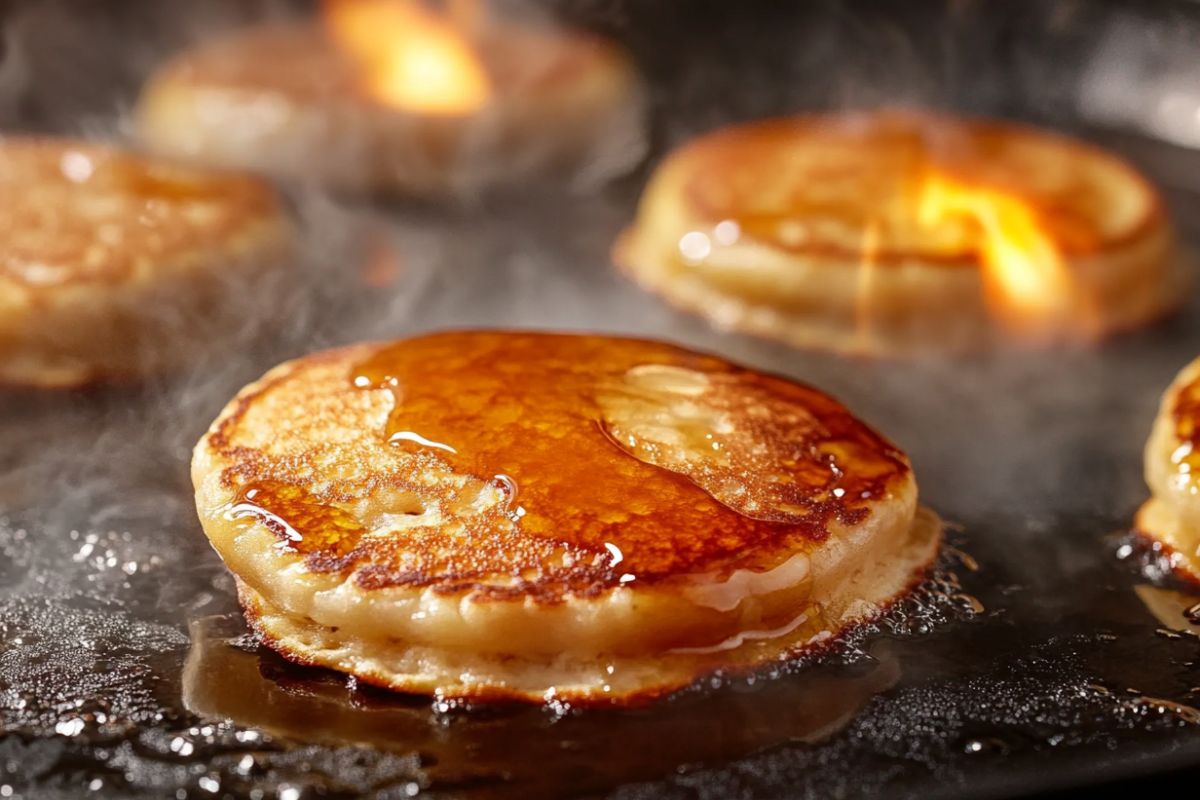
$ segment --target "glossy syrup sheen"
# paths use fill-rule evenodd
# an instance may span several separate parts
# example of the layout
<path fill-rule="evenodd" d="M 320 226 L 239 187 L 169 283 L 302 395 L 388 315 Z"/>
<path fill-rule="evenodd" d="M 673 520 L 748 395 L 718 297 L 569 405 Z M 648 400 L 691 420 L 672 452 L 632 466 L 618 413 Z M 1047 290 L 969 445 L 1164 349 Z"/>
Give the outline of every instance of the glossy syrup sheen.
<path fill-rule="evenodd" d="M 346 460 L 367 448 L 382 449 L 389 461 L 390 503 L 413 517 L 439 510 L 438 523 L 423 528 L 419 519 L 399 533 L 372 529 L 352 511 L 365 496 L 378 495 L 384 475 L 312 487 L 290 477 L 286 468 L 236 449 L 237 434 L 226 426 L 224 450 L 254 468 L 237 465 L 240 513 L 256 514 L 278 535 L 281 545 L 306 555 L 310 568 L 332 570 L 369 565 L 365 580 L 376 585 L 419 584 L 461 589 L 495 574 L 520 578 L 520 585 L 489 585 L 494 592 L 527 590 L 534 582 L 561 591 L 587 591 L 617 584 L 741 568 L 770 568 L 796 550 L 826 539 L 835 523 L 852 525 L 867 519 L 870 503 L 884 498 L 910 475 L 906 457 L 834 400 L 811 388 L 670 346 L 633 340 L 524 333 L 445 333 L 353 352 L 331 392 L 385 394 L 391 404 L 386 424 L 362 431 L 364 445 L 347 445 Z M 465 478 L 463 488 L 449 489 L 450 477 Z M 301 364 L 287 380 L 305 380 Z"/>

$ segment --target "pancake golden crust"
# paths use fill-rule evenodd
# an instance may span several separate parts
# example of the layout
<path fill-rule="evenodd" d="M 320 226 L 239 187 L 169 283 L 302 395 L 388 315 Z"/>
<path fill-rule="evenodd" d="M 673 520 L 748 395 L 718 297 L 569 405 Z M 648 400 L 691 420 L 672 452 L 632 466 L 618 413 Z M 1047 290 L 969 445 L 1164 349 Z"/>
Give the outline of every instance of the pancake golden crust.
<path fill-rule="evenodd" d="M 352 346 L 283 364 L 238 394 L 197 446 L 192 466 L 199 512 L 208 537 L 239 579 L 242 603 L 257 629 L 289 658 L 333 667 L 390 688 L 473 697 L 570 697 L 577 701 L 630 701 L 674 690 L 712 669 L 752 666 L 843 630 L 904 591 L 934 555 L 940 534 L 935 518 L 917 514 L 916 487 L 906 456 L 835 401 L 814 389 L 664 344 L 590 336 L 482 332 L 438 334 L 396 343 Z"/>
<path fill-rule="evenodd" d="M 257 27 L 210 41 L 164 65 L 146 85 L 135 112 L 138 135 L 149 146 L 168 155 L 229 167 L 247 169 L 339 190 L 422 195 L 456 194 L 566 174 L 586 183 L 605 177 L 588 173 L 593 167 L 613 175 L 630 169 L 643 155 L 641 84 L 624 54 L 604 41 L 582 33 L 488 25 L 469 35 L 490 81 L 490 94 L 482 108 L 470 113 L 431 113 L 393 108 L 370 95 L 362 68 L 317 23 Z"/>
<path fill-rule="evenodd" d="M 1139 509 L 1135 523 L 1136 531 L 1160 545 L 1178 575 L 1196 583 L 1200 583 L 1200 450 L 1200 358 L 1182 370 L 1165 393 L 1145 451 L 1145 475 L 1153 497 Z"/>
<path fill-rule="evenodd" d="M 1138 172 L 1110 154 L 1079 141 L 1015 124 L 896 111 L 805 116 L 748 123 L 699 137 L 667 157 L 647 186 L 635 223 L 618 239 L 613 258 L 633 279 L 682 308 L 700 313 L 721 325 L 806 346 L 880 354 L 977 347 L 1001 337 L 1038 340 L 1085 340 L 1144 324 L 1176 307 L 1187 275 L 1174 252 L 1172 234 L 1157 193 Z M 1023 285 L 1012 275 L 1031 266 L 1042 286 Z M 1007 277 L 991 261 L 1005 261 Z"/>
<path fill-rule="evenodd" d="M 809 388 L 662 345 L 596 338 L 473 334 L 425 338 L 375 350 L 350 367 L 354 380 L 384 395 L 400 385 L 385 431 L 369 427 L 356 431 L 365 446 L 407 432 L 440 444 L 377 473 L 324 481 L 318 496 L 303 488 L 323 467 L 324 448 L 281 454 L 241 449 L 239 431 L 248 410 L 284 381 L 304 382 L 295 371 L 276 377 L 260 391 L 241 396 L 234 412 L 224 417 L 208 442 L 217 457 L 229 460 L 222 482 L 230 492 L 254 491 L 253 503 L 305 530 L 319 531 L 292 545 L 314 572 L 357 568 L 359 583 L 372 588 L 394 585 L 432 586 L 442 592 L 469 590 L 491 597 L 530 596 L 553 603 L 567 593 L 586 596 L 617 587 L 622 573 L 633 573 L 642 585 L 724 564 L 726 569 L 751 564 L 757 548 L 828 537 L 830 523 L 855 524 L 865 518 L 867 501 L 882 497 L 911 472 L 903 455 L 829 397 Z M 464 535 L 448 540 L 439 529 L 410 531 L 402 541 L 366 537 L 366 527 L 334 503 L 351 501 L 386 484 L 405 494 L 404 513 L 417 512 L 431 463 L 447 461 L 478 475 L 519 474 L 515 491 L 496 480 L 497 492 L 514 492 L 515 498 L 467 520 Z M 623 401 L 653 404 L 654 380 L 672 382 L 671 391 L 709 393 L 709 405 L 680 432 L 726 447 L 726 460 L 692 474 L 653 465 L 657 443 L 604 416 L 604 405 Z M 537 360 L 538 398 L 527 413 L 529 398 L 511 386 L 529 362 Z M 724 443 L 712 433 L 725 417 L 736 420 L 752 438 Z M 537 570 L 538 575 L 511 587 L 481 582 L 512 571 Z M 788 472 L 753 484 L 745 473 L 773 467 Z M 637 441 L 648 460 L 633 458 L 612 439 Z M 843 455 L 856 460 L 856 474 L 839 476 L 836 464 Z M 618 543 L 624 553 L 617 571 L 603 543 Z M 765 463 L 749 447 L 767 447 L 780 463 Z M 518 508 L 536 509 L 514 526 L 506 515 Z M 513 363 L 511 373 L 493 368 L 497 361 Z M 716 499 L 728 483 L 726 506 Z M 446 447 L 469 449 L 470 455 L 449 452 Z M 353 391 L 343 393 L 349 403 L 359 399 Z M 547 559 L 564 562 L 547 571 Z M 345 352 L 328 357 L 344 364 Z M 408 448 L 422 449 L 414 435 Z M 721 394 L 723 383 L 737 388 Z"/>
<path fill-rule="evenodd" d="M 288 247 L 290 226 L 274 194 L 259 181 L 241 176 L 207 173 L 103 146 L 72 140 L 13 136 L 0 139 L 0 235 L 5 243 L 0 256 L 0 382 L 50 387 L 126 378 L 177 364 L 191 350 L 182 346 L 195 331 L 180 329 L 180 319 L 209 312 L 238 275 L 278 263 Z"/>

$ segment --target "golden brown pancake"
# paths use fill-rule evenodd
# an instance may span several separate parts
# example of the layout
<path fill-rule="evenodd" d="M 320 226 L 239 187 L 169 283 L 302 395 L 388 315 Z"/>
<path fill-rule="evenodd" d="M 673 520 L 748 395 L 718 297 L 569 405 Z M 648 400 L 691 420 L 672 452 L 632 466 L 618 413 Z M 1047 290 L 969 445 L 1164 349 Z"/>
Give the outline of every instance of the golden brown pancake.
<path fill-rule="evenodd" d="M 472 38 L 491 82 L 491 95 L 480 109 L 469 113 L 425 113 L 386 106 L 366 89 L 363 70 L 316 22 L 255 28 L 210 41 L 164 65 L 145 87 L 136 111 L 137 132 L 147 145 L 164 153 L 206 163 L 260 171 L 291 180 L 343 190 L 424 195 L 467 193 L 552 176 L 568 176 L 584 184 L 630 169 L 644 154 L 639 81 L 624 55 L 603 41 L 581 33 L 497 25 L 482 27 Z"/>
<path fill-rule="evenodd" d="M 194 450 L 193 472 L 199 515 L 208 537 L 237 578 L 246 616 L 269 644 L 291 660 L 338 669 L 373 685 L 450 697 L 626 703 L 650 700 L 718 669 L 749 669 L 824 642 L 880 610 L 915 582 L 936 551 L 941 528 L 933 514 L 918 510 L 916 484 L 905 454 L 816 389 L 665 344 L 595 336 L 476 332 L 437 334 L 394 343 L 358 345 L 286 362 L 243 390 L 224 410 Z"/>
<path fill-rule="evenodd" d="M 268 267 L 278 266 L 291 238 L 288 221 L 272 190 L 257 180 L 237 175 L 205 172 L 95 144 L 63 139 L 11 136 L 0 139 L 0 367 L 0 383 L 45 387 L 68 387 L 99 381 L 125 379 L 184 363 L 197 345 L 194 319 L 216 314 L 222 297 Z"/>
<path fill-rule="evenodd" d="M 1179 575 L 1200 584 L 1200 358 L 1182 370 L 1164 394 L 1145 452 L 1145 474 L 1152 496 L 1138 512 L 1135 525 L 1137 531 L 1159 543 L 1167 553 L 1171 564 Z"/>
<path fill-rule="evenodd" d="M 615 261 L 638 283 L 684 309 L 699 313 L 719 325 L 782 340 L 797 346 L 882 354 L 971 349 L 1001 341 L 1037 342 L 1086 341 L 1154 319 L 1178 305 L 1185 273 L 1173 252 L 1172 234 L 1157 193 L 1136 171 L 1112 155 L 1080 141 L 1015 124 L 911 112 L 865 112 L 783 118 L 737 125 L 697 138 L 668 156 L 646 187 L 635 221 L 615 245 Z"/>

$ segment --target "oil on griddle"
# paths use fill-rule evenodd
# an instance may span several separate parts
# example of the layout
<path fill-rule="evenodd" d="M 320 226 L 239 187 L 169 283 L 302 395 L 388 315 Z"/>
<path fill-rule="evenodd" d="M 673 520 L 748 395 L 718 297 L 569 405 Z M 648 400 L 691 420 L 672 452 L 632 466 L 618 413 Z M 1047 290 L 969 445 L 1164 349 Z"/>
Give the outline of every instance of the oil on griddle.
<path fill-rule="evenodd" d="M 997 796 L 1200 764 L 1200 632 L 1149 554 L 1121 535 L 1144 493 L 1140 451 L 1162 387 L 1200 348 L 1199 302 L 1171 320 L 1093 351 L 936 362 L 848 362 L 718 333 L 665 309 L 614 275 L 606 258 L 610 240 L 631 215 L 639 176 L 589 197 L 512 197 L 453 209 L 292 196 L 305 235 L 304 261 L 293 282 L 270 298 L 246 298 L 244 346 L 214 353 L 187 376 L 66 397 L 5 393 L 0 416 L 0 796 L 131 797 L 506 796 L 609 795 L 620 797 Z M 232 391 L 281 358 L 338 343 L 459 325 L 613 329 L 673 339 L 816 383 L 895 437 L 913 455 L 925 500 L 957 524 L 949 550 L 931 584 L 819 664 L 797 665 L 779 675 L 717 682 L 645 710 L 583 714 L 568 708 L 450 708 L 346 685 L 338 676 L 296 668 L 254 645 L 236 612 L 231 579 L 208 548 L 194 517 L 186 466 L 189 447 Z M 869 4 L 687 4 L 561 1 L 548 11 L 615 36 L 630 47 L 651 83 L 654 153 L 723 122 L 789 110 L 905 101 L 1033 119 L 1081 132 L 1125 153 L 1163 184 L 1185 242 L 1200 244 L 1200 152 L 1185 148 L 1188 130 L 1147 90 L 1122 94 L 1107 59 L 1121 59 L 1153 87 L 1171 86 L 1157 70 L 1200 32 L 1200 10 L 1187 4 L 923 3 L 886 11 Z M 62 2 L 5 6 L 0 95 L 2 128 L 121 136 L 137 85 L 155 62 L 209 31 L 295 10 L 285 3 Z M 1173 138 L 1099 132 L 1089 121 Z"/>

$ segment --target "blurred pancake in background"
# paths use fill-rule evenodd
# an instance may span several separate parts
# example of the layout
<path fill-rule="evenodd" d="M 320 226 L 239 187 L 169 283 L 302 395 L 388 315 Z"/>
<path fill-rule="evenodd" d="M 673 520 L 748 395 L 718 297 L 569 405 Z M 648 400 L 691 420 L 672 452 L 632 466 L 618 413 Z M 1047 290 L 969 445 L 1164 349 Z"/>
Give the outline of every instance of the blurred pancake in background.
<path fill-rule="evenodd" d="M 343 190 L 430 196 L 460 195 L 547 179 L 586 187 L 631 169 L 645 153 L 641 83 L 624 53 L 592 35 L 552 27 L 489 19 L 474 3 L 451 3 L 445 15 L 408 0 L 341 0 L 323 4 L 324 15 L 315 21 L 267 25 L 215 38 L 165 64 L 147 83 L 135 113 L 141 140 L 160 152 L 201 162 L 254 170 L 295 181 Z"/>
<path fill-rule="evenodd" d="M 615 245 L 615 260 L 634 280 L 674 304 L 726 327 L 778 339 L 796 346 L 875 354 L 975 349 L 1002 342 L 1037 343 L 1084 342 L 1150 322 L 1179 305 L 1187 282 L 1158 193 L 1141 175 L 1117 157 L 1081 141 L 1024 126 L 996 121 L 959 119 L 922 112 L 885 111 L 801 116 L 740 124 L 699 137 L 667 156 L 646 187 L 635 221 Z"/>
<path fill-rule="evenodd" d="M 229 315 L 229 301 L 263 275 L 279 269 L 290 250 L 291 225 L 272 189 L 250 177 L 204 171 L 102 145 L 66 139 L 11 136 L 0 138 L 0 352 L 0 383 L 39 387 L 71 387 L 98 382 L 127 380 L 182 366 L 200 349 L 212 346 L 223 327 L 239 329 L 246 325 L 246 313 Z"/>

